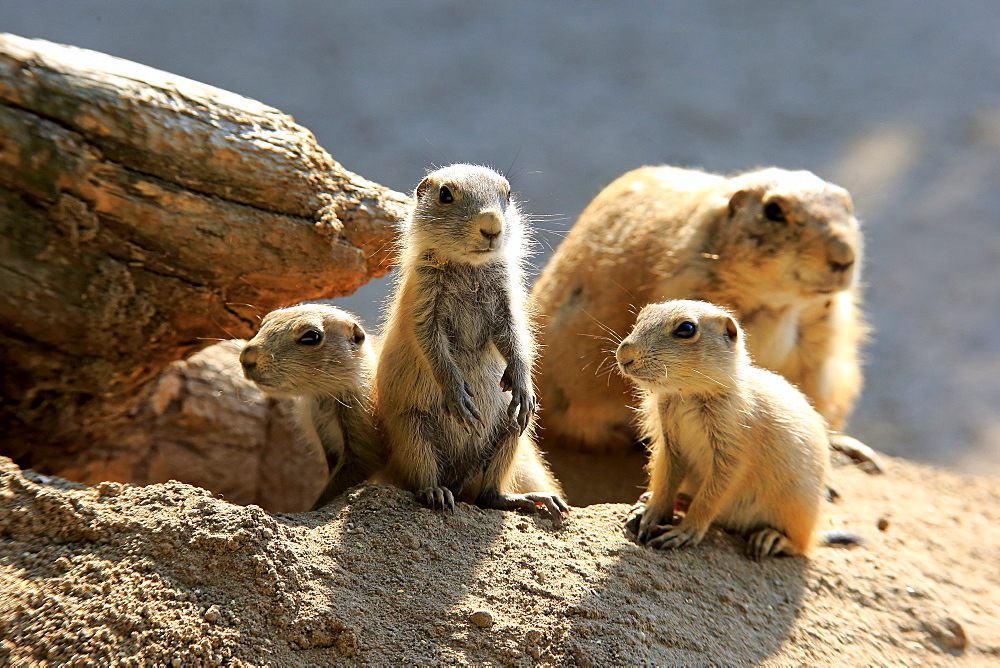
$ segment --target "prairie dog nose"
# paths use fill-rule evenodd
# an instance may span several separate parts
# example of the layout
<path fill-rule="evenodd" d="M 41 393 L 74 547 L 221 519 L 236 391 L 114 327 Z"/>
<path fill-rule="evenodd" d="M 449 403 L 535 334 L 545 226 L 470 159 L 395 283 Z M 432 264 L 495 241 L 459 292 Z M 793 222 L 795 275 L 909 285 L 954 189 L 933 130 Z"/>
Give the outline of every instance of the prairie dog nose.
<path fill-rule="evenodd" d="M 240 359 L 241 365 L 245 368 L 252 368 L 256 365 L 260 354 L 258 346 L 251 346 L 249 345 L 244 347 L 240 354 Z"/>
<path fill-rule="evenodd" d="M 480 213 L 478 217 L 478 223 L 481 234 L 487 239 L 492 240 L 497 238 L 503 231 L 503 218 L 498 210 L 487 210 Z"/>
<path fill-rule="evenodd" d="M 616 351 L 616 359 L 621 369 L 625 370 L 634 363 L 636 355 L 634 345 L 624 340 L 619 346 Z"/>
<path fill-rule="evenodd" d="M 830 261 L 829 264 L 830 268 L 835 272 L 840 273 L 848 271 L 853 265 L 853 261 L 842 263 L 834 261 Z"/>
<path fill-rule="evenodd" d="M 834 237 L 830 242 L 828 250 L 828 260 L 830 267 L 836 271 L 845 271 L 851 267 L 855 261 L 855 251 L 852 245 L 846 241 L 838 237 Z"/>

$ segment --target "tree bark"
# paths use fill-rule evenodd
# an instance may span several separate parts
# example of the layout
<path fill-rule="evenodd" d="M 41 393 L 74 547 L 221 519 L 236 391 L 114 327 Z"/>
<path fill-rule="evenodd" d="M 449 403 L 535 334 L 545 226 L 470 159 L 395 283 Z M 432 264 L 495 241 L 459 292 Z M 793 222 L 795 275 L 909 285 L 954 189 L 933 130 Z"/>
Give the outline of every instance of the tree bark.
<path fill-rule="evenodd" d="M 390 268 L 394 224 L 405 215 L 410 199 L 347 171 L 318 146 L 311 133 L 277 110 L 231 93 L 100 53 L 0 34 L 0 401 L 1 451 L 26 466 L 60 457 L 70 460 L 82 449 L 112 451 L 149 405 L 159 378 L 167 366 L 217 339 L 251 336 L 259 316 L 281 305 L 348 294 Z"/>

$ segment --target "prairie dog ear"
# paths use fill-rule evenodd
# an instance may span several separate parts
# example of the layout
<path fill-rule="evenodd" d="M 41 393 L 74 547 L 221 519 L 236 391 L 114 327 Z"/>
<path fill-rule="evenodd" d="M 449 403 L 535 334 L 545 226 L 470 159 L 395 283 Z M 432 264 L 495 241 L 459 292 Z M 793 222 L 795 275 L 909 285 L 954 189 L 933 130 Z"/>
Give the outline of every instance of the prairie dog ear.
<path fill-rule="evenodd" d="M 731 217 L 735 215 L 737 211 L 745 207 L 746 203 L 758 196 L 756 192 L 748 189 L 741 189 L 730 196 L 728 205 L 729 213 Z"/>
<path fill-rule="evenodd" d="M 415 197 L 418 199 L 423 196 L 423 195 L 431 185 L 432 179 L 430 175 L 427 175 L 417 186 L 415 192 Z"/>
<path fill-rule="evenodd" d="M 366 334 L 363 328 L 359 324 L 355 323 L 353 326 L 353 341 L 355 344 L 360 346 L 366 339 Z"/>
<path fill-rule="evenodd" d="M 732 317 L 726 316 L 724 325 L 726 334 L 729 339 L 732 343 L 736 343 L 739 339 L 740 330 L 738 325 Z"/>

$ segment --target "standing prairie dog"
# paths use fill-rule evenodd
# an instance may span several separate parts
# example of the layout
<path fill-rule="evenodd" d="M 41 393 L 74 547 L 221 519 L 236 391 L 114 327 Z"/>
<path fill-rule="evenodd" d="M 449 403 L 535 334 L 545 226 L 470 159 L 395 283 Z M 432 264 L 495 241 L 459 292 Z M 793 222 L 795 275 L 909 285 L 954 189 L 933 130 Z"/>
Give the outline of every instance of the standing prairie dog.
<path fill-rule="evenodd" d="M 828 461 L 827 425 L 802 394 L 780 376 L 753 365 L 745 347 L 742 329 L 730 312 L 705 302 L 679 300 L 645 306 L 639 314 L 634 328 L 616 350 L 620 373 L 640 387 L 643 393 L 642 424 L 650 445 L 648 500 L 639 523 L 637 540 L 660 550 L 698 544 L 712 522 L 748 537 L 747 555 L 757 559 L 778 554 L 803 554 L 811 547 L 824 491 Z M 683 486 L 691 495 L 690 506 L 678 524 L 673 525 L 674 502 Z"/>
<path fill-rule="evenodd" d="M 536 282 L 532 295 L 543 322 L 538 391 L 545 406 L 541 419 L 546 436 L 580 449 L 612 449 L 628 446 L 635 438 L 628 385 L 608 369 L 615 343 L 631 329 L 637 310 L 647 304 L 672 299 L 698 299 L 726 306 L 738 316 L 746 333 L 746 344 L 756 363 L 785 377 L 807 395 L 835 431 L 843 428 L 862 386 L 858 348 L 867 331 L 859 311 L 858 272 L 862 257 L 862 237 L 848 192 L 807 172 L 770 168 L 730 177 L 671 167 L 643 167 L 617 178 L 588 205 Z M 606 369 L 610 377 L 595 377 Z"/>
<path fill-rule="evenodd" d="M 530 435 L 536 405 L 531 376 L 534 349 L 523 306 L 525 293 L 521 265 L 525 252 L 524 228 L 507 180 L 491 169 L 458 163 L 428 174 L 415 189 L 416 206 L 403 227 L 400 267 L 385 327 L 377 378 L 377 412 L 388 446 L 387 476 L 393 483 L 417 493 L 418 499 L 433 508 L 453 509 L 456 496 L 486 508 L 535 510 L 543 506 L 557 525 L 568 509 L 561 497 L 561 489 L 541 458 Z"/>
<path fill-rule="evenodd" d="M 258 332 L 245 346 L 240 356 L 245 376 L 252 381 L 267 395 L 280 398 L 295 398 L 298 421 L 307 439 L 325 453 L 330 472 L 327 484 L 313 508 L 320 508 L 346 489 L 365 480 L 381 467 L 380 439 L 375 425 L 372 394 L 377 353 L 357 318 L 339 308 L 322 304 L 304 304 L 274 311 L 265 316 Z"/>

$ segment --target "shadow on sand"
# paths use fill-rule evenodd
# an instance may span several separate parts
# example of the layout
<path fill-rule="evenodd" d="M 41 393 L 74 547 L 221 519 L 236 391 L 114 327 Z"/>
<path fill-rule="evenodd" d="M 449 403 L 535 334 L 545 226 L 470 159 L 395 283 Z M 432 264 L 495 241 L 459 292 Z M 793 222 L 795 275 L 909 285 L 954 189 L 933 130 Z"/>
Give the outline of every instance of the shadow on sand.
<path fill-rule="evenodd" d="M 744 541 L 712 529 L 699 546 L 674 552 L 660 552 L 625 541 L 617 551 L 617 558 L 606 564 L 591 590 L 569 609 L 576 615 L 565 641 L 578 665 L 607 665 L 633 661 L 638 654 L 648 663 L 684 665 L 733 665 L 763 662 L 790 639 L 794 622 L 802 609 L 809 561 L 799 556 L 755 562 L 743 556 Z M 613 623 L 624 630 L 610 638 L 605 630 Z"/>

